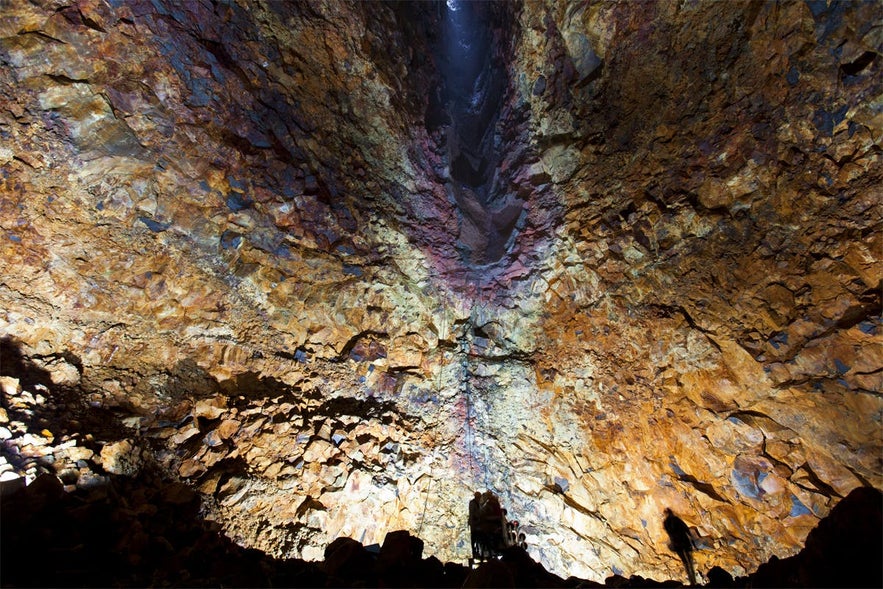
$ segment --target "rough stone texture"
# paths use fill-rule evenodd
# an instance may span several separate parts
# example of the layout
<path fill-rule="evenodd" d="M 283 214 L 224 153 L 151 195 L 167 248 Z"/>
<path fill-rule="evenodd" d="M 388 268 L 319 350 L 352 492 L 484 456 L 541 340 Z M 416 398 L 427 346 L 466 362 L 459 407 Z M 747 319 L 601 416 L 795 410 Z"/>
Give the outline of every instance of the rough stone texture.
<path fill-rule="evenodd" d="M 554 1 L 492 4 L 481 9 L 508 76 L 492 131 L 498 159 L 494 191 L 484 203 L 452 193 L 450 133 L 437 101 L 444 4 L 57 1 L 4 3 L 0 35 L 0 313 L 4 375 L 18 351 L 74 400 L 129 429 L 83 457 L 132 474 L 145 454 L 201 493 L 208 511 L 235 541 L 279 556 L 321 559 L 327 543 L 340 536 L 380 543 L 389 530 L 409 529 L 425 540 L 424 554 L 463 561 L 467 556 L 466 504 L 474 488 L 493 488 L 527 531 L 530 554 L 551 571 L 599 581 L 612 573 L 672 579 L 683 573 L 665 544 L 661 511 L 670 506 L 699 536 L 698 570 L 719 566 L 738 577 L 774 555 L 791 555 L 834 502 L 859 485 L 883 486 L 881 305 L 881 11 L 879 3 L 627 2 L 587 5 Z M 20 411 L 40 393 L 4 380 L 3 410 Z M 503 247 L 473 226 L 477 219 L 511 230 Z M 16 447 L 52 445 L 52 422 L 23 442 Z M 29 416 L 24 412 L 2 431 L 19 440 Z M 486 248 L 493 263 L 477 266 L 475 252 Z"/>

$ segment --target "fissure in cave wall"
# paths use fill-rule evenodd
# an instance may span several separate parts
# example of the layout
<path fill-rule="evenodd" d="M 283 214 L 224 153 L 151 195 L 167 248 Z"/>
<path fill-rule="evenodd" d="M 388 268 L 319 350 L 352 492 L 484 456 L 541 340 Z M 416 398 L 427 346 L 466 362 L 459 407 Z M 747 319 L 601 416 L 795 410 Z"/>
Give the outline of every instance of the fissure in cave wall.
<path fill-rule="evenodd" d="M 4 477 L 57 471 L 69 485 L 90 485 L 105 471 L 124 475 L 149 463 L 199 490 L 208 512 L 235 541 L 281 556 L 317 557 L 340 534 L 371 544 L 393 529 L 416 530 L 439 559 L 465 559 L 468 547 L 465 506 L 475 487 L 494 489 L 527 532 L 530 553 L 552 571 L 598 580 L 616 571 L 660 578 L 680 578 L 680 564 L 667 550 L 661 510 L 671 506 L 700 537 L 697 566 L 743 573 L 772 556 L 793 553 L 821 516 L 857 485 L 883 486 L 880 319 L 881 9 L 879 3 L 782 2 L 409 3 L 46 0 L 4 4 L 0 28 L 0 328 L 3 338 Z M 65 407 L 37 424 L 29 407 L 64 389 Z M 7 360 L 14 352 L 53 381 L 29 381 Z"/>

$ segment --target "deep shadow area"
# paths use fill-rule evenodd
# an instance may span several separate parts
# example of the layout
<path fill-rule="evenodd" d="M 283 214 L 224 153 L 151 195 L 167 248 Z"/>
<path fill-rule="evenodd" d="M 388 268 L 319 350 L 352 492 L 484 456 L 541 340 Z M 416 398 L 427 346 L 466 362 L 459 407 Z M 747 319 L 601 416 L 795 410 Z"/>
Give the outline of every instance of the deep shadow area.
<path fill-rule="evenodd" d="M 459 247 L 464 263 L 475 265 L 485 265 L 499 261 L 506 253 L 522 209 L 523 198 L 511 191 L 509 173 L 502 172 L 501 162 L 519 147 L 511 144 L 511 138 L 504 138 L 501 129 L 514 127 L 518 116 L 506 107 L 512 91 L 507 66 L 511 56 L 511 40 L 516 33 L 515 14 L 518 8 L 514 3 L 465 0 L 449 0 L 445 5 L 441 37 L 433 51 L 442 80 L 433 109 L 438 112 L 427 119 L 434 125 L 447 120 L 446 149 L 449 168 L 448 190 L 459 211 Z"/>
<path fill-rule="evenodd" d="M 57 477 L 45 473 L 27 487 L 3 499 L 0 511 L 2 518 L 2 587 L 210 587 L 678 587 L 681 583 L 615 575 L 602 584 L 575 578 L 564 579 L 547 571 L 518 546 L 506 549 L 499 560 L 492 560 L 471 571 L 457 563 L 442 563 L 434 557 L 422 558 L 423 542 L 405 531 L 389 532 L 382 546 L 366 547 L 351 538 L 339 538 L 327 546 L 323 563 L 274 559 L 256 550 L 242 548 L 221 534 L 218 525 L 201 519 L 199 496 L 187 485 L 166 479 L 153 469 L 145 469 L 136 477 L 110 475 L 104 485 L 66 493 Z M 780 560 L 775 558 L 747 577 L 734 579 L 725 573 L 709 574 L 715 587 L 880 587 L 883 528 L 880 490 L 865 487 L 854 490 L 809 535 L 805 547 L 798 555 Z"/>
<path fill-rule="evenodd" d="M 326 578 L 316 566 L 295 560 L 278 562 L 258 551 L 241 548 L 218 532 L 218 527 L 199 518 L 200 502 L 198 495 L 185 484 L 164 480 L 156 473 L 145 472 L 134 478 L 111 475 L 107 484 L 66 494 L 59 479 L 45 473 L 23 490 L 2 500 L 2 585 L 6 587 L 233 586 L 323 586 Z"/>
<path fill-rule="evenodd" d="M 50 429 L 56 437 L 85 432 L 108 439 L 120 439 L 119 413 L 127 410 L 123 407 L 87 406 L 84 400 L 84 392 L 76 387 L 54 385 L 51 373 L 23 353 L 19 342 L 9 336 L 0 338 L 0 375 L 18 379 L 22 389 L 41 392 L 45 398 L 44 402 L 30 405 L 11 404 L 6 395 L 0 395 L 0 407 L 6 410 L 9 420 L 27 423 L 29 431 L 37 432 L 44 428 Z M 43 357 L 41 361 L 61 358 L 69 364 L 78 365 L 80 360 L 70 354 Z"/>

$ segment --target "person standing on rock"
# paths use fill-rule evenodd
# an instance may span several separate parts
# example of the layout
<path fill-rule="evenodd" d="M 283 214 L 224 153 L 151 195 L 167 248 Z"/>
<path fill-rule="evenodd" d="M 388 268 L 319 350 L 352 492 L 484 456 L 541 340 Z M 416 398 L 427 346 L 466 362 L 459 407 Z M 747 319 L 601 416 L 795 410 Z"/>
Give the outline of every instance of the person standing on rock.
<path fill-rule="evenodd" d="M 684 521 L 673 513 L 670 508 L 666 508 L 663 524 L 666 531 L 670 539 L 669 548 L 678 554 L 684 564 L 689 580 L 690 586 L 696 586 L 696 579 L 694 566 L 692 552 L 695 547 L 688 527 Z"/>

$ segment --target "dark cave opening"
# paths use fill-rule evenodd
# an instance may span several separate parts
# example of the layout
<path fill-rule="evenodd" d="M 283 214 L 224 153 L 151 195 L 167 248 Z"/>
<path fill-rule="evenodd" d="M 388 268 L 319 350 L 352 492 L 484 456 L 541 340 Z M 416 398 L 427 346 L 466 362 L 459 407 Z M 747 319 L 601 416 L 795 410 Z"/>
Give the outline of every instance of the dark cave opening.
<path fill-rule="evenodd" d="M 505 108 L 511 93 L 507 64 L 510 57 L 510 44 L 515 32 L 514 3 L 478 2 L 471 0 L 447 0 L 441 36 L 434 50 L 441 78 L 440 88 L 432 97 L 426 123 L 447 122 L 446 149 L 449 170 L 446 189 L 459 212 L 458 248 L 466 265 L 481 266 L 496 263 L 506 255 L 523 209 L 523 199 L 512 193 L 499 165 L 512 147 L 499 130 L 506 125 Z"/>

